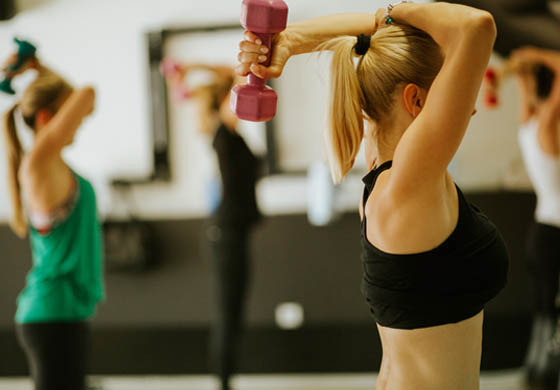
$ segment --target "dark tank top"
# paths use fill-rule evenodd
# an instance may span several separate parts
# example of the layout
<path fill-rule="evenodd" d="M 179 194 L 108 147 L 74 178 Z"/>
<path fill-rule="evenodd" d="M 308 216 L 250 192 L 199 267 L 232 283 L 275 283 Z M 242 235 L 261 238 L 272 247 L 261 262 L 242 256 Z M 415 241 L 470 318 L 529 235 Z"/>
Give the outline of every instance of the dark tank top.
<path fill-rule="evenodd" d="M 363 271 L 362 290 L 375 320 L 381 326 L 400 329 L 415 329 L 459 322 L 475 315 L 481 311 L 486 303 L 497 295 L 506 286 L 509 256 L 503 239 L 494 225 L 478 208 L 467 201 L 458 186 L 459 215 L 457 225 L 449 237 L 435 249 L 415 254 L 392 254 L 381 251 L 367 240 L 365 212 L 362 222 Z M 365 184 L 363 199 L 364 207 L 380 173 L 391 168 L 393 162 L 389 161 L 370 172 L 363 180 Z M 422 229 L 422 220 L 416 220 L 416 228 Z"/>
<path fill-rule="evenodd" d="M 259 173 L 259 161 L 240 135 L 227 129 L 225 125 L 221 124 L 216 132 L 213 145 L 217 155 L 221 176 L 222 192 L 221 201 L 213 217 L 219 226 L 237 229 L 247 229 L 259 221 L 262 217 L 257 204 L 255 189 Z"/>

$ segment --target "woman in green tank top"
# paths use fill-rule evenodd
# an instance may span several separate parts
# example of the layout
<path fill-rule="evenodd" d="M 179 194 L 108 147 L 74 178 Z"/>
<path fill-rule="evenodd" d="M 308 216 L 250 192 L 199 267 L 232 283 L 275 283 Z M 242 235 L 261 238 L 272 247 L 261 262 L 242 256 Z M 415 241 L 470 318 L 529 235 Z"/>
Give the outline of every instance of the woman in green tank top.
<path fill-rule="evenodd" d="M 13 231 L 23 239 L 29 232 L 33 259 L 32 268 L 27 276 L 25 287 L 17 299 L 18 307 L 15 319 L 18 338 L 26 354 L 36 390 L 85 390 L 85 381 L 88 333 L 87 320 L 94 314 L 97 303 L 104 298 L 102 271 L 102 236 L 96 208 L 95 193 L 90 183 L 72 171 L 63 160 L 61 154 L 64 147 L 70 145 L 83 119 L 93 112 L 95 93 L 91 87 L 73 89 L 65 80 L 42 65 L 35 57 L 8 76 L 12 77 L 32 69 L 38 75 L 24 92 L 20 100 L 4 116 L 4 127 L 8 164 L 8 187 L 11 196 L 13 211 L 10 223 Z M 14 118 L 17 112 L 33 133 L 35 142 L 26 154 L 19 141 Z M 18 59 L 14 54 L 7 62 L 5 70 Z"/>

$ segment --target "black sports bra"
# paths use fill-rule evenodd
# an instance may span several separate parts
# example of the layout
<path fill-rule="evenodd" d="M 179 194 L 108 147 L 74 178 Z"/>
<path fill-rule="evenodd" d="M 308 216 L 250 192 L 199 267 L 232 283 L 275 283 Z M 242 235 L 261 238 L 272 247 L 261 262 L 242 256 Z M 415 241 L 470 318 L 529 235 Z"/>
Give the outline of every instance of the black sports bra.
<path fill-rule="evenodd" d="M 370 310 L 377 323 L 385 327 L 404 329 L 413 329 L 459 322 L 475 315 L 481 311 L 486 303 L 497 295 L 505 286 L 507 279 L 509 256 L 503 239 L 493 224 L 478 208 L 467 201 L 458 186 L 459 215 L 456 228 L 444 242 L 432 250 L 415 254 L 392 254 L 379 250 L 368 241 L 366 234 L 366 223 L 365 214 L 362 222 L 363 272 L 362 291 L 370 306 Z M 392 167 L 392 161 L 388 161 L 370 172 L 363 180 L 365 184 L 363 199 L 364 207 L 380 173 Z M 417 228 L 422 228 L 422 223 L 419 219 Z"/>

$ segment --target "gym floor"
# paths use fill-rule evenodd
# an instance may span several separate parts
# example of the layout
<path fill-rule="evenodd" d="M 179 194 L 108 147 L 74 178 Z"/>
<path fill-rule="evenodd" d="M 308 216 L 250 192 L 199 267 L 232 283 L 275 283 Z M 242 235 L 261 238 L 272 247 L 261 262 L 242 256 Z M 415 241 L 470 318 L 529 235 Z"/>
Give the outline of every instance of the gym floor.
<path fill-rule="evenodd" d="M 361 375 L 349 374 L 302 375 L 241 375 L 233 378 L 233 388 L 237 390 L 367 390 L 372 390 L 376 378 L 376 374 L 365 374 Z M 208 376 L 177 376 L 173 377 L 91 377 L 92 390 L 151 390 L 155 389 L 162 390 L 213 390 L 218 388 L 217 383 L 214 379 Z M 522 372 L 518 370 L 482 372 L 480 390 L 524 390 Z M 31 384 L 27 379 L 15 378 L 0 379 L 0 390 L 32 390 Z"/>

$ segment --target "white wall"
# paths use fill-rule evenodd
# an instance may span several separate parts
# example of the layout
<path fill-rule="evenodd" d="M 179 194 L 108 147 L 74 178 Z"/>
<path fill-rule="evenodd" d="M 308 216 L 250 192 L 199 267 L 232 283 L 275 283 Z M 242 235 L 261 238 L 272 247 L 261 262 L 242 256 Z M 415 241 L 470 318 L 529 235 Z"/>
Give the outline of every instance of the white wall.
<path fill-rule="evenodd" d="M 517 133 L 519 126 L 519 96 L 514 80 L 510 78 L 505 82 L 500 95 L 500 106 L 495 110 L 487 110 L 480 98 L 477 105 L 478 113 L 472 118 L 470 126 L 454 162 L 453 167 L 454 175 L 459 185 L 471 190 L 490 190 L 502 188 L 525 190 L 530 190 L 531 186 L 523 164 L 519 147 L 517 141 Z M 496 56 L 491 60 L 491 65 L 500 65 L 501 59 Z"/>
<path fill-rule="evenodd" d="M 40 58 L 78 85 L 93 84 L 98 92 L 96 112 L 82 127 L 74 145 L 66 151 L 67 160 L 80 172 L 95 183 L 102 214 L 122 212 L 116 196 L 105 183 L 112 178 L 124 176 L 143 177 L 151 170 L 151 130 L 149 125 L 148 98 L 146 79 L 147 58 L 143 32 L 173 26 L 208 25 L 237 22 L 239 14 L 240 1 L 224 0 L 195 1 L 191 0 L 52 0 L 20 0 L 27 7 L 36 6 L 20 14 L 11 21 L 0 23 L 0 56 L 6 56 L 14 50 L 11 39 L 15 34 L 38 43 Z M 175 179 L 172 183 L 147 186 L 135 189 L 133 196 L 139 215 L 150 218 L 178 218 L 202 216 L 207 213 L 206 185 L 214 164 L 208 143 L 195 134 L 196 121 L 187 104 L 184 108 L 172 109 L 172 167 Z M 501 114 L 480 113 L 474 121 L 456 162 L 458 181 L 470 187 L 498 188 L 502 185 L 504 173 L 511 160 L 517 158 L 514 133 L 516 104 L 513 86 L 508 91 Z M 288 213 L 304 211 L 306 195 L 305 178 L 284 178 L 264 179 L 259 188 L 259 201 L 267 213 Z M 319 3 L 315 0 L 288 0 L 291 20 L 335 12 L 373 12 L 387 2 L 377 0 L 356 0 L 352 1 L 324 0 Z M 343 189 L 344 208 L 354 208 L 359 196 L 359 180 L 358 176 L 349 179 Z M 298 151 L 293 157 L 308 150 L 313 150 L 323 139 L 298 138 Z M 7 194 L 4 189 L 0 194 L 0 220 L 5 220 L 9 213 Z M 323 110 L 309 92 L 305 97 L 315 113 Z M 9 97 L 0 95 L 0 110 L 6 110 L 14 101 Z M 0 158 L 0 188 L 4 188 L 5 178 L 4 162 Z M 287 128 L 292 126 L 293 118 L 287 115 L 278 119 Z M 285 96 L 291 88 L 278 88 Z M 21 87 L 26 80 L 22 79 L 16 85 Z M 314 131 L 325 125 L 319 122 Z M 308 120 L 303 128 L 312 127 Z"/>

